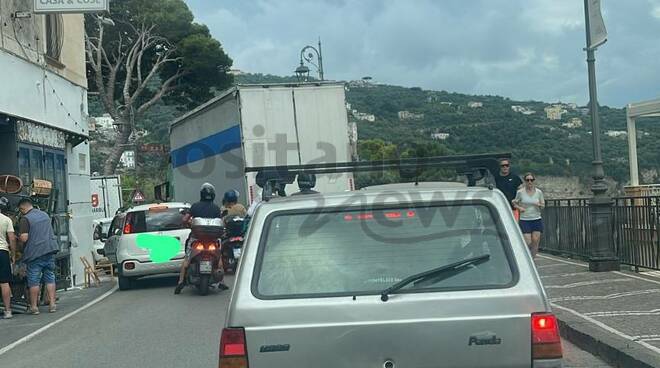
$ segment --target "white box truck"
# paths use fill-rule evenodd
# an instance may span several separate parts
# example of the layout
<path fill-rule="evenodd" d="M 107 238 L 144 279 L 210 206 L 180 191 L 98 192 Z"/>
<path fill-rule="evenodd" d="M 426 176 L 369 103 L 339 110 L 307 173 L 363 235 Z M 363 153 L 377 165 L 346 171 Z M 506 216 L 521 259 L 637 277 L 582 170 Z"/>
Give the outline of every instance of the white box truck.
<path fill-rule="evenodd" d="M 206 103 L 174 121 L 170 127 L 171 167 L 173 196 L 178 201 L 193 203 L 199 199 L 199 188 L 205 181 L 215 185 L 219 197 L 226 190 L 235 189 L 240 192 L 240 202 L 250 204 L 260 192 L 255 181 L 256 173 L 244 173 L 246 167 L 343 162 L 351 161 L 344 83 L 335 82 L 318 83 L 250 85 L 234 86 Z M 332 192 L 352 190 L 354 185 L 352 173 L 318 175 L 315 189 L 322 192 Z M 295 192 L 299 189 L 295 182 L 286 188 L 288 194 Z"/>
<path fill-rule="evenodd" d="M 123 205 L 121 182 L 120 176 L 116 175 L 109 176 L 92 176 L 90 179 L 92 216 L 93 219 L 113 218 L 115 214 Z"/>

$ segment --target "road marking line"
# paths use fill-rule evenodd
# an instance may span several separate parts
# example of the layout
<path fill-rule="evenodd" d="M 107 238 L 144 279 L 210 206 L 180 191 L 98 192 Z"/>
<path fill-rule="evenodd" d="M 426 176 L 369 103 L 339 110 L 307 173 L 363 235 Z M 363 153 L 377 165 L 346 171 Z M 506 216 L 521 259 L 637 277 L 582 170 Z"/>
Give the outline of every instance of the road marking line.
<path fill-rule="evenodd" d="M 643 341 L 653 341 L 660 340 L 660 335 L 655 334 L 653 335 L 646 335 L 632 336 L 633 339 Z"/>
<path fill-rule="evenodd" d="M 553 257 L 548 256 L 539 254 L 538 257 L 563 263 L 570 264 L 582 267 L 588 268 L 588 265 L 578 263 L 564 260 Z M 653 280 L 643 277 L 628 274 L 618 271 L 613 271 L 613 273 L 623 276 L 640 280 L 646 281 L 652 283 L 659 284 L 660 286 L 660 281 Z"/>
<path fill-rule="evenodd" d="M 569 277 L 586 275 L 590 275 L 590 273 L 585 271 L 584 272 L 568 273 L 563 274 L 549 275 L 541 276 L 541 279 L 551 278 L 560 277 Z"/>
<path fill-rule="evenodd" d="M 660 309 L 653 309 L 655 310 L 641 311 L 611 311 L 591 312 L 587 312 L 583 314 L 594 317 L 602 317 L 625 316 L 639 316 L 656 315 L 660 315 Z"/>
<path fill-rule="evenodd" d="M 640 340 L 640 341 L 635 340 L 634 337 L 626 334 L 603 323 L 569 308 L 561 306 L 555 303 L 550 303 L 554 307 L 560 309 L 575 315 L 587 321 L 592 323 L 605 330 L 618 336 L 630 341 L 635 342 L 657 353 L 660 353 L 660 348 Z"/>
<path fill-rule="evenodd" d="M 631 275 L 617 271 L 614 271 L 614 273 L 622 276 L 626 276 L 627 277 L 645 281 L 647 282 L 654 283 L 660 285 L 660 281 L 652 280 L 651 280 L 647 278 Z"/>
<path fill-rule="evenodd" d="M 116 284 L 112 289 L 81 307 L 48 324 L 31 333 L 16 341 L 0 349 L 0 356 L 6 353 L 21 344 L 29 341 L 33 339 L 37 336 L 54 326 L 72 317 L 96 304 L 109 296 L 113 293 L 119 288 Z"/>
<path fill-rule="evenodd" d="M 559 267 L 566 266 L 566 264 L 560 264 L 557 263 L 553 264 L 545 264 L 536 266 L 537 269 L 542 269 L 555 267 Z"/>
<path fill-rule="evenodd" d="M 634 296 L 647 294 L 656 293 L 660 292 L 660 289 L 650 289 L 648 290 L 643 290 L 627 292 L 617 293 L 599 296 L 578 296 L 558 297 L 549 299 L 550 302 L 568 301 L 581 300 L 602 300 L 613 299 L 630 296 Z"/>
<path fill-rule="evenodd" d="M 592 285 L 603 284 L 618 282 L 630 282 L 633 280 L 617 278 L 619 279 L 608 279 L 588 281 L 572 283 L 573 284 L 557 285 L 548 285 L 544 287 L 547 289 L 565 289 Z"/>
<path fill-rule="evenodd" d="M 569 261 L 548 256 L 539 254 L 537 256 L 540 258 L 556 261 L 564 263 L 578 266 L 588 268 L 588 265 L 587 265 L 580 263 Z"/>

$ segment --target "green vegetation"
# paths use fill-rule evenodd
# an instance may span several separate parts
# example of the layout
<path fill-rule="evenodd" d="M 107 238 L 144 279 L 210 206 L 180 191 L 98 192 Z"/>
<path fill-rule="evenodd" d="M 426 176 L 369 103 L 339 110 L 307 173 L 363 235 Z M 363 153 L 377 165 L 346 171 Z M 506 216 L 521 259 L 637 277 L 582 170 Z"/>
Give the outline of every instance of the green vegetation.
<path fill-rule="evenodd" d="M 540 175 L 577 176 L 587 183 L 591 175 L 592 145 L 590 118 L 577 109 L 566 108 L 567 112 L 560 121 L 548 120 L 543 109 L 550 104 L 536 101 L 520 102 L 497 96 L 473 96 L 442 91 L 425 91 L 421 89 L 382 85 L 363 87 L 350 87 L 347 93 L 347 100 L 355 110 L 362 113 L 375 114 L 376 122 L 358 121 L 359 151 L 362 159 L 367 159 L 372 155 L 364 149 L 370 147 L 369 140 L 379 140 L 393 145 L 401 152 L 405 152 L 405 147 L 434 143 L 431 133 L 448 133 L 449 137 L 440 144 L 446 151 L 456 154 L 512 152 L 517 170 L 534 172 Z M 626 130 L 625 110 L 601 106 L 603 156 L 606 174 L 622 185 L 629 181 L 627 140 L 625 136 L 611 137 L 604 134 L 607 130 Z M 654 144 L 660 135 L 660 126 L 657 122 L 640 121 L 637 130 L 642 132 L 638 142 L 640 172 L 648 170 L 660 170 L 660 145 Z M 425 115 L 417 120 L 399 120 L 399 110 Z M 583 126 L 578 128 L 566 128 L 561 125 L 573 118 L 582 119 Z M 519 105 L 535 111 L 533 115 L 524 115 L 511 109 L 511 105 Z M 484 103 L 482 108 L 467 107 L 471 101 Z M 649 179 L 658 183 L 657 175 Z"/>
<path fill-rule="evenodd" d="M 518 172 L 531 171 L 540 175 L 577 176 L 585 183 L 590 182 L 592 154 L 590 119 L 579 110 L 569 109 L 559 122 L 548 120 L 543 109 L 550 103 L 534 101 L 516 101 L 496 96 L 477 96 L 384 85 L 375 85 L 367 87 L 350 87 L 346 94 L 352 110 L 376 115 L 376 122 L 358 121 L 359 151 L 361 160 L 392 159 L 399 157 L 421 157 L 438 155 L 501 152 L 511 152 Z M 625 111 L 621 109 L 601 106 L 603 156 L 606 174 L 622 185 L 629 181 L 627 141 L 625 137 L 609 137 L 603 133 L 609 130 L 626 130 Z M 660 146 L 656 142 L 660 136 L 660 120 L 647 119 L 638 121 L 638 150 L 640 172 L 651 172 L 643 182 L 660 182 L 660 178 L 652 170 L 660 172 Z M 168 105 L 162 101 L 157 103 L 136 121 L 136 127 L 150 133 L 141 142 L 169 145 L 168 124 L 183 112 L 177 105 Z M 125 188 L 141 187 L 148 197 L 152 197 L 151 187 L 166 180 L 167 160 L 163 157 L 145 155 L 137 159 L 142 165 L 136 178 L 132 171 L 124 178 Z M 235 77 L 235 83 L 243 84 L 260 83 L 295 83 L 297 78 L 258 74 L 242 74 Z M 107 156 L 106 150 L 96 148 L 112 146 L 106 138 L 93 134 L 92 171 L 100 171 Z M 397 172 L 357 175 L 356 184 L 360 186 L 401 180 Z M 423 173 L 419 180 L 437 180 L 451 178 L 452 173 L 436 171 Z M 400 121 L 398 117 L 399 110 L 425 114 L 422 119 Z M 89 108 L 91 117 L 104 113 L 95 97 L 90 95 Z M 572 118 L 581 118 L 583 127 L 572 129 L 560 126 Z M 511 105 L 519 105 L 535 111 L 531 116 L 512 111 Z M 431 139 L 431 133 L 449 133 L 449 138 L 440 141 Z M 468 108 L 470 101 L 483 102 L 482 108 Z M 349 121 L 357 121 L 353 116 L 349 111 Z"/>

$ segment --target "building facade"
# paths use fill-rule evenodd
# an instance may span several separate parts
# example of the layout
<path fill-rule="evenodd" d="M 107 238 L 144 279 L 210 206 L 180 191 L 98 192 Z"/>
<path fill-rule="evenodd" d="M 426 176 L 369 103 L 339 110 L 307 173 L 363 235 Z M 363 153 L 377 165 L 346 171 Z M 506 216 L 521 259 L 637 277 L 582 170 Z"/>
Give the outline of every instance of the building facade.
<path fill-rule="evenodd" d="M 547 119 L 552 120 L 561 120 L 563 115 L 564 114 L 568 112 L 564 109 L 563 105 L 551 105 L 553 106 L 545 107 L 544 109 Z"/>
<path fill-rule="evenodd" d="M 400 111 L 399 110 L 398 115 L 399 120 L 403 121 L 406 120 L 420 120 L 424 119 L 425 115 L 422 113 L 415 113 L 407 111 Z"/>
<path fill-rule="evenodd" d="M 83 266 L 79 260 L 81 255 L 91 259 L 92 241 L 92 229 L 87 111 L 87 89 L 84 44 L 84 17 L 79 14 L 57 14 L 41 15 L 32 13 L 32 1 L 16 0 L 2 0 L 0 4 L 0 82 L 0 153 L 3 158 L 0 162 L 0 173 L 19 176 L 27 187 L 34 179 L 43 179 L 51 181 L 57 193 L 52 217 L 60 248 L 57 258 L 57 268 L 58 286 L 83 283 Z M 25 193 L 30 191 L 26 186 Z"/>
<path fill-rule="evenodd" d="M 127 150 L 122 153 L 122 154 L 120 158 L 120 163 L 124 169 L 133 169 L 136 167 L 135 156 L 135 151 L 131 150 Z"/>

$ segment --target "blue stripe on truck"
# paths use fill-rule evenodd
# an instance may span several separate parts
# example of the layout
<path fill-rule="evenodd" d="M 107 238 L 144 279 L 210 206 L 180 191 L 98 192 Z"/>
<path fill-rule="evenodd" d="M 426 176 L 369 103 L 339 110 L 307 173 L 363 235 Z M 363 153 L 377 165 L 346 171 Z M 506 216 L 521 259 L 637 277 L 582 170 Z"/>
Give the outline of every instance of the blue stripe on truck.
<path fill-rule="evenodd" d="M 175 168 L 227 152 L 241 147 L 241 141 L 240 126 L 236 125 L 227 129 L 214 134 L 171 151 L 171 157 L 172 167 Z"/>

